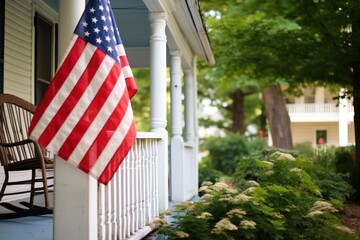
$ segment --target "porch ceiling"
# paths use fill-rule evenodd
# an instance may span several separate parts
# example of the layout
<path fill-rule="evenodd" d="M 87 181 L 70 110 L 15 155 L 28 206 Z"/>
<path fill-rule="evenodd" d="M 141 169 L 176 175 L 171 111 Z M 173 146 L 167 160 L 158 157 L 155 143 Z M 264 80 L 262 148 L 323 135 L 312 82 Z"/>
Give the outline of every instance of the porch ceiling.
<path fill-rule="evenodd" d="M 111 3 L 119 31 L 126 50 L 129 61 L 132 67 L 148 67 L 150 58 L 149 55 L 150 42 L 149 40 L 151 32 L 149 20 L 149 11 L 143 0 L 111 0 Z M 200 14 L 197 10 L 198 0 L 185 0 L 183 1 L 179 1 L 174 5 L 175 9 L 170 10 L 174 16 L 173 20 L 178 24 L 181 35 L 174 38 L 173 36 L 168 36 L 168 45 L 171 49 L 175 45 L 180 45 L 185 46 L 184 50 L 191 48 L 192 54 L 196 54 L 210 63 L 213 64 L 214 60 L 210 45 L 208 41 L 207 36 L 202 25 Z M 42 0 L 56 11 L 58 11 L 58 4 L 60 0 Z M 191 60 L 183 56 L 186 61 L 182 62 L 191 66 Z M 173 33 L 171 30 L 167 33 Z"/>
<path fill-rule="evenodd" d="M 142 0 L 112 0 L 111 3 L 116 20 L 121 36 L 123 42 L 126 47 L 149 47 L 149 43 L 150 29 L 148 15 L 148 10 L 146 6 Z M 59 0 L 42 0 L 57 12 L 59 8 Z"/>

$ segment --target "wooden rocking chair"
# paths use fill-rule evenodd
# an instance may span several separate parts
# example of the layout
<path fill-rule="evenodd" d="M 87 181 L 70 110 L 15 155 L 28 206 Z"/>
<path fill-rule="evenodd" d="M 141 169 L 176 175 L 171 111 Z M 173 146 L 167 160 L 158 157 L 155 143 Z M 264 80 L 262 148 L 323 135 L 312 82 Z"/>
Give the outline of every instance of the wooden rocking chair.
<path fill-rule="evenodd" d="M 1 164 L 4 169 L 5 178 L 0 193 L 0 204 L 16 212 L 21 212 L 22 208 L 12 207 L 7 203 L 1 202 L 2 196 L 18 194 L 30 193 L 30 203 L 22 203 L 28 207 L 28 210 L 33 210 L 40 207 L 34 205 L 34 196 L 39 193 L 44 194 L 45 208 L 50 210 L 49 189 L 52 185 L 48 186 L 48 179 L 53 178 L 53 174 L 48 178 L 47 171 L 54 168 L 54 164 L 52 160 L 46 156 L 47 152 L 39 144 L 28 137 L 28 130 L 33 114 L 36 110 L 36 106 L 16 96 L 8 94 L 0 94 L 0 156 Z M 22 180 L 9 180 L 10 172 L 31 171 L 31 179 Z M 10 191 L 5 192 L 7 186 L 14 185 L 24 185 L 29 183 L 30 187 L 26 190 L 22 190 L 16 192 Z M 41 177 L 36 176 L 36 172 L 41 172 Z M 37 186 L 40 182 L 41 187 Z"/>

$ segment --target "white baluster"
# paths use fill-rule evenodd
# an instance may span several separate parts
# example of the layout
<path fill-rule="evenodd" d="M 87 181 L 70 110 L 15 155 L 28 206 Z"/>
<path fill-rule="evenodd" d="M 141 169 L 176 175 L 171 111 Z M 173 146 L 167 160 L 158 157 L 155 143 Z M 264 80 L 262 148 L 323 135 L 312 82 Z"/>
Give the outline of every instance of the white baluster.
<path fill-rule="evenodd" d="M 105 203 L 106 199 L 105 194 L 105 186 L 103 185 L 99 185 L 98 192 L 98 209 L 99 207 L 98 214 L 99 223 L 98 225 L 99 239 L 103 240 L 107 239 L 104 237 L 106 236 L 105 217 L 106 213 L 105 208 Z"/>

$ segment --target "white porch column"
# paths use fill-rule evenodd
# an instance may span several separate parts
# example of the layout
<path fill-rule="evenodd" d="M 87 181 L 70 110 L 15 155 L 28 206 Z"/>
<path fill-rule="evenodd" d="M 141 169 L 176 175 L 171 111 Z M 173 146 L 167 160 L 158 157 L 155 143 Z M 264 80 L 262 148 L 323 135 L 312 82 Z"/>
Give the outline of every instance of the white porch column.
<path fill-rule="evenodd" d="M 61 61 L 68 47 L 68 43 L 69 43 L 73 35 L 76 26 L 84 10 L 86 0 L 76 0 L 78 1 L 70 0 L 60 0 L 59 3 L 59 24 L 58 33 L 59 37 L 58 41 L 59 61 Z"/>
<path fill-rule="evenodd" d="M 186 176 L 184 178 L 186 192 L 185 196 L 187 200 L 188 199 L 198 194 L 198 167 L 197 150 L 196 131 L 197 117 L 196 112 L 197 108 L 196 89 L 196 71 L 194 68 L 196 68 L 196 62 L 193 58 L 193 67 L 185 70 L 184 81 L 185 105 L 185 156 L 184 160 L 185 168 L 185 172 Z"/>
<path fill-rule="evenodd" d="M 181 56 L 180 51 L 170 51 L 171 61 L 170 77 L 171 79 L 171 133 L 172 137 L 180 136 L 181 138 L 182 132 L 182 126 L 183 122 L 182 113 L 182 83 L 181 60 Z"/>
<path fill-rule="evenodd" d="M 171 185 L 171 199 L 174 201 L 185 201 L 185 171 L 186 171 L 184 163 L 184 142 L 182 136 L 182 127 L 183 123 L 182 110 L 182 87 L 181 56 L 180 51 L 170 51 L 171 59 L 171 125 L 172 132 L 171 145 Z"/>
<path fill-rule="evenodd" d="M 341 99 L 340 97 L 339 102 L 339 146 L 347 146 L 348 144 L 348 114 L 347 99 L 345 98 Z M 341 89 L 339 94 L 341 97 L 344 93 L 343 92 L 344 90 L 345 89 Z"/>
<path fill-rule="evenodd" d="M 60 158 L 56 156 L 55 163 L 54 214 L 54 224 L 53 239 L 58 240 L 66 240 L 70 239 L 87 240 L 89 239 L 94 240 L 98 238 L 97 229 L 98 231 L 97 220 L 97 181 Z M 62 59 L 77 23 L 78 22 L 85 7 L 85 0 L 80 0 L 76 1 L 70 0 L 59 1 L 59 57 Z"/>
<path fill-rule="evenodd" d="M 197 74 L 197 57 L 195 56 L 193 60 L 193 85 L 194 113 L 194 128 L 195 140 L 194 149 L 195 161 L 194 166 L 195 170 L 194 177 L 194 181 L 193 186 L 195 194 L 198 194 L 199 180 L 199 173 L 198 164 L 199 160 L 201 160 L 199 156 L 199 132 L 198 111 L 198 101 Z"/>
<path fill-rule="evenodd" d="M 194 88 L 194 75 L 193 69 L 186 69 L 184 72 L 184 83 L 185 105 L 185 142 L 188 143 L 194 143 L 195 137 L 195 109 Z"/>
<path fill-rule="evenodd" d="M 268 131 L 268 146 L 272 146 L 271 147 L 273 146 L 272 135 L 270 131 L 270 128 Z"/>
<path fill-rule="evenodd" d="M 167 123 L 166 112 L 167 114 L 166 79 L 166 55 L 167 39 L 165 31 L 166 27 L 166 16 L 165 12 L 150 12 L 149 17 L 151 30 L 150 43 L 150 79 L 151 83 L 150 88 L 150 98 L 151 96 L 150 105 L 151 108 L 150 113 L 150 121 L 151 131 L 159 133 L 162 135 L 163 142 L 166 147 L 163 150 L 163 152 L 159 151 L 159 207 L 160 212 L 168 208 L 168 152 L 167 148 L 168 144 L 168 134 L 166 129 Z"/>

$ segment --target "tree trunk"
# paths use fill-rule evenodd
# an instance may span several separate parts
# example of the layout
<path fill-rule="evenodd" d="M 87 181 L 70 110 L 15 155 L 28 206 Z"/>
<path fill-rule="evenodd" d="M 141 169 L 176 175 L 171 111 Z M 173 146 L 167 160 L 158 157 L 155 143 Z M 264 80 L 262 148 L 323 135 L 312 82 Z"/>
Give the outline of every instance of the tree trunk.
<path fill-rule="evenodd" d="M 353 97 L 354 113 L 354 120 L 355 142 L 355 176 L 356 186 L 352 186 L 357 190 L 358 196 L 360 193 L 360 64 L 359 55 L 357 55 L 357 59 L 352 63 L 352 69 L 353 67 L 352 76 Z M 352 33 L 353 40 L 352 40 L 354 52 L 358 54 L 360 53 L 360 44 L 359 40 L 360 34 L 360 19 L 357 15 L 353 16 L 352 29 Z"/>
<path fill-rule="evenodd" d="M 287 111 L 285 102 L 281 94 L 281 90 L 279 85 L 273 85 L 262 90 L 263 103 L 264 101 L 265 114 L 267 118 L 272 139 L 273 145 L 275 148 L 288 149 L 293 149 L 292 137 L 291 132 L 290 123 L 290 119 Z"/>
<path fill-rule="evenodd" d="M 353 89 L 353 94 L 354 116 L 354 120 L 355 142 L 355 174 L 354 178 L 356 186 L 352 186 L 357 190 L 359 196 L 360 194 L 360 111 L 359 113 L 360 107 L 360 63 L 358 62 L 354 64 L 353 65 L 353 83 L 352 81 Z"/>
<path fill-rule="evenodd" d="M 233 126 L 233 132 L 236 133 L 244 134 L 245 133 L 244 116 L 244 99 L 245 95 L 243 91 L 241 90 L 238 90 L 230 95 L 233 101 L 232 109 L 233 108 L 232 114 Z"/>

